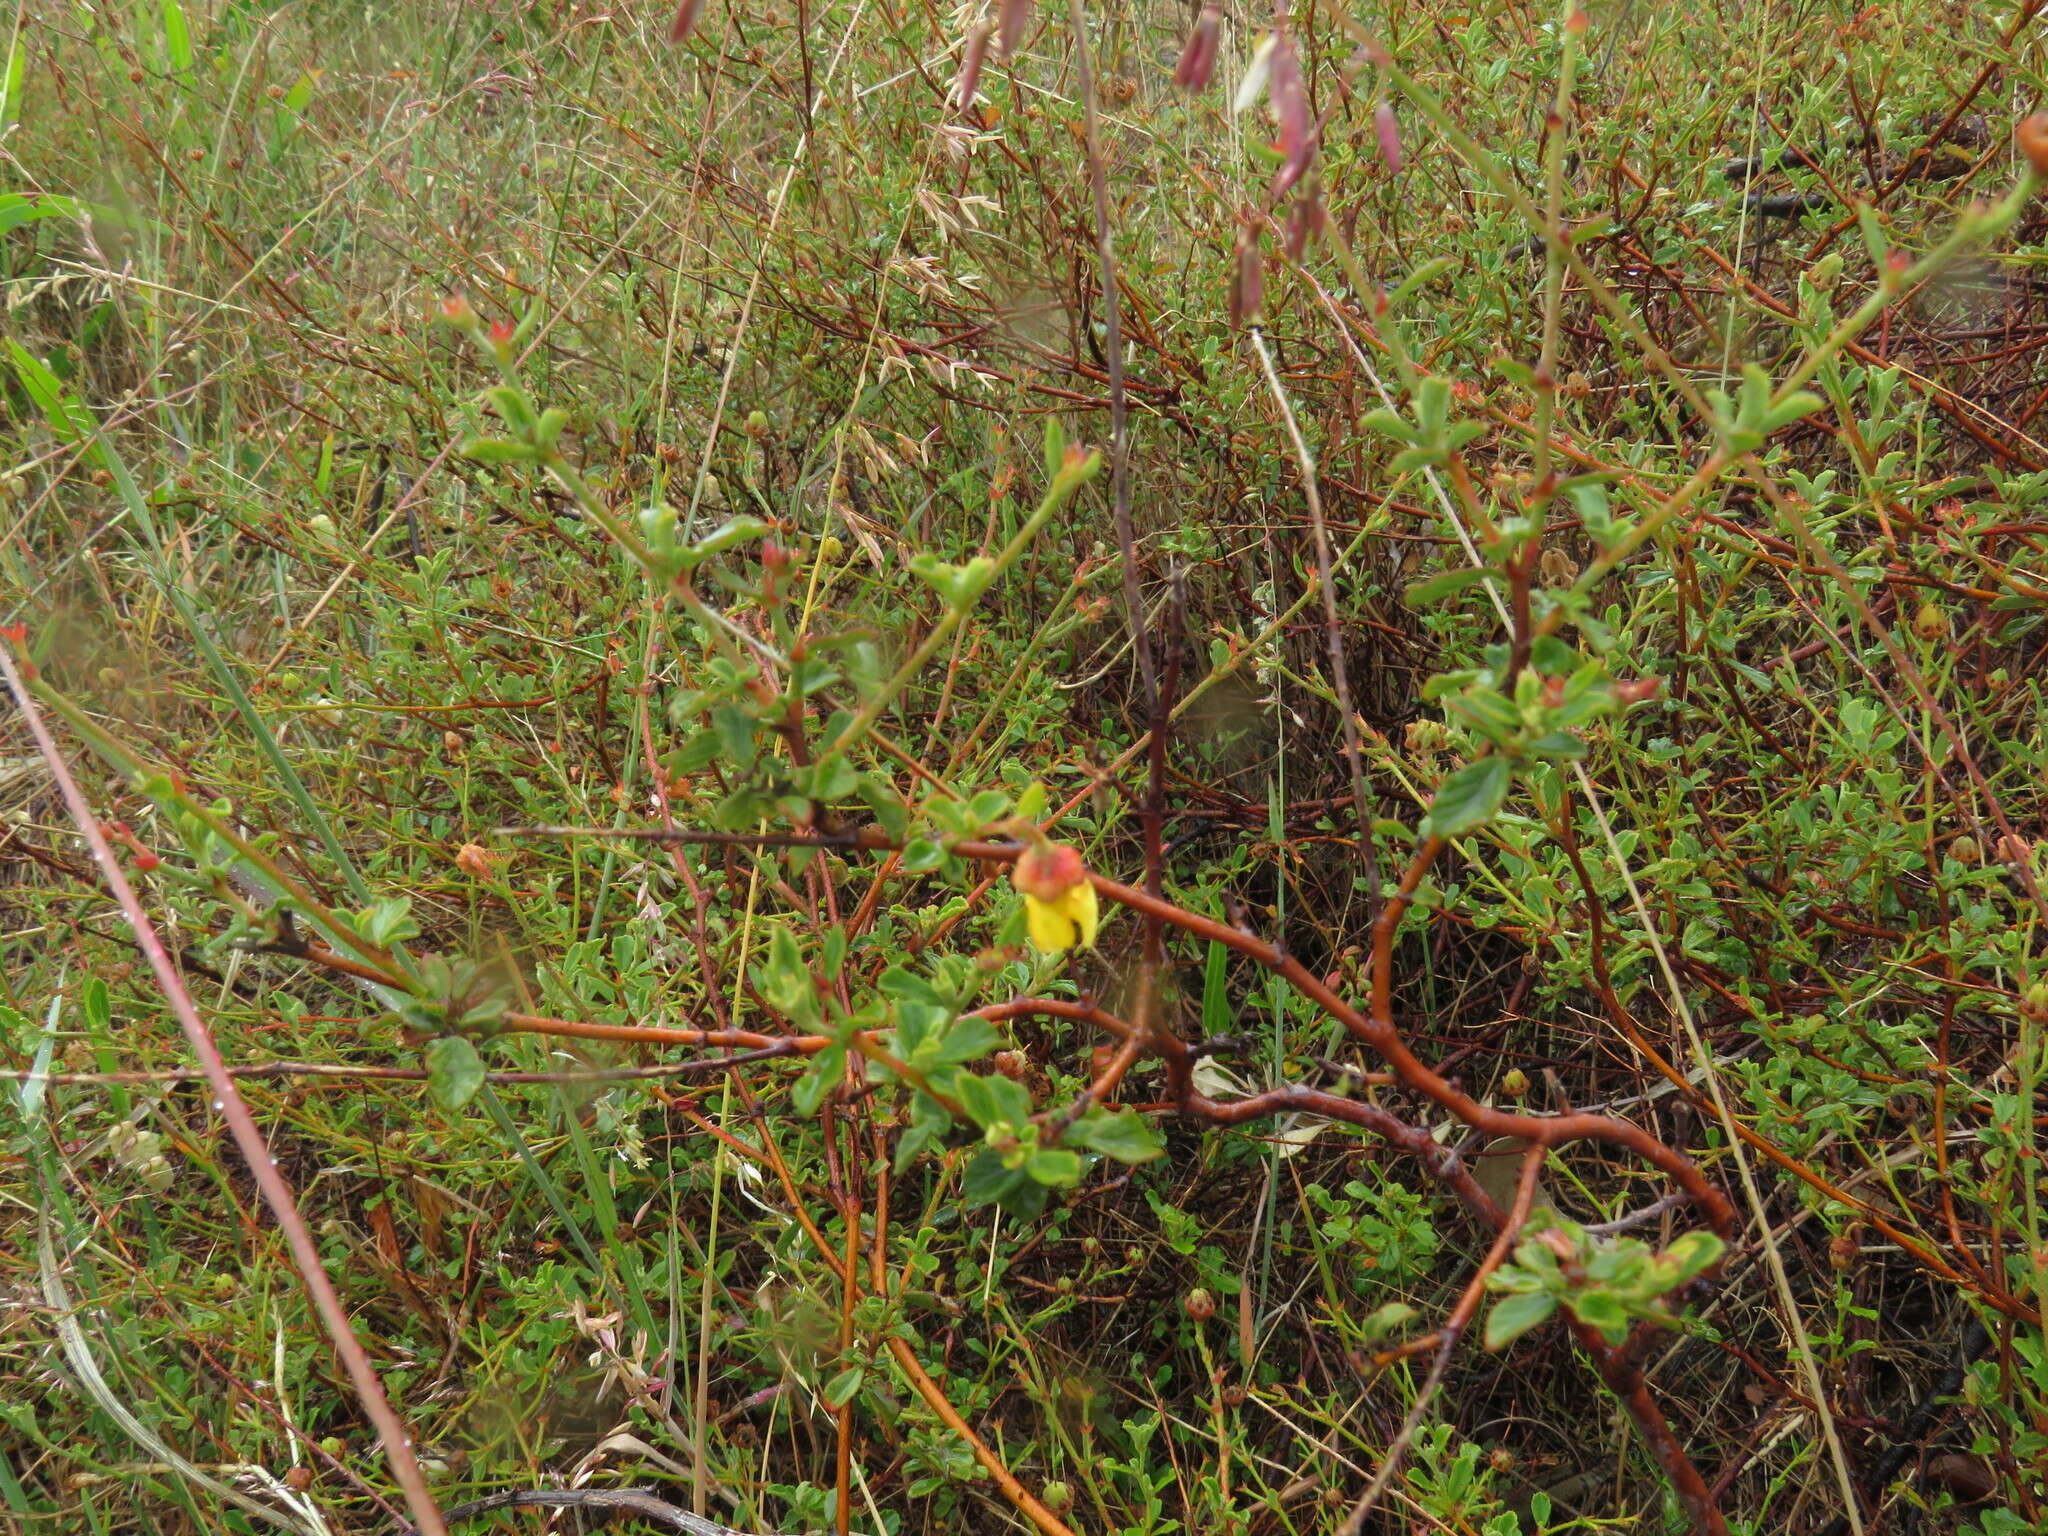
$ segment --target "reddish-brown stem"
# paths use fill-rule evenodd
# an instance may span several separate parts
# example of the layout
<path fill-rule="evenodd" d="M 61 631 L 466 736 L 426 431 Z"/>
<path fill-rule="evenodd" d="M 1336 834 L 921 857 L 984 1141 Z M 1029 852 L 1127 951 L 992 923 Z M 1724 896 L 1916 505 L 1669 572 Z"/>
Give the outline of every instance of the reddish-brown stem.
<path fill-rule="evenodd" d="M 1265 940 L 1101 875 L 1089 877 L 1099 895 L 1201 938 L 1217 941 L 1276 972 L 1383 1057 L 1403 1085 L 1423 1095 L 1467 1125 L 1491 1138 L 1516 1137 L 1553 1149 L 1581 1140 L 1592 1140 L 1629 1150 L 1673 1178 L 1701 1210 L 1712 1229 L 1724 1236 L 1733 1230 L 1733 1207 L 1691 1160 L 1631 1122 L 1593 1114 L 1527 1116 L 1489 1108 L 1450 1084 L 1412 1053 L 1392 1020 L 1392 940 L 1417 888 L 1443 845 L 1429 839 L 1417 853 L 1374 924 L 1372 1015 L 1359 1012 L 1289 955 Z M 1013 844 L 962 841 L 953 850 L 965 857 L 1012 861 L 1021 850 Z"/>

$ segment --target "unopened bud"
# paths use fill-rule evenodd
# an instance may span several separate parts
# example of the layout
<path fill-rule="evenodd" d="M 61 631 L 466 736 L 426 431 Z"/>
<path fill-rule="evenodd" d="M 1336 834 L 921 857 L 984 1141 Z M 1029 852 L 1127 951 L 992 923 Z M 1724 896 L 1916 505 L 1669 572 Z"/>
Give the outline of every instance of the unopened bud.
<path fill-rule="evenodd" d="M 1213 1317 L 1216 1310 L 1216 1303 L 1210 1292 L 1204 1288 L 1198 1287 L 1189 1291 L 1184 1300 L 1184 1310 L 1188 1317 L 1198 1322 L 1203 1322 Z"/>
<path fill-rule="evenodd" d="M 1981 860 L 1981 848 L 1977 839 L 1965 833 L 1953 839 L 1948 848 L 1949 855 L 1960 863 L 1975 864 Z"/>
<path fill-rule="evenodd" d="M 1858 1242 L 1856 1228 L 1852 1226 L 1831 1237 L 1828 1246 L 1828 1257 L 1830 1268 L 1838 1274 L 1845 1273 L 1851 1268 L 1858 1253 Z"/>
<path fill-rule="evenodd" d="M 1500 1091 L 1505 1098 L 1520 1099 L 1528 1093 L 1530 1086 L 1530 1081 L 1526 1073 L 1517 1067 L 1509 1070 L 1503 1077 L 1500 1084 Z"/>
<path fill-rule="evenodd" d="M 1037 843 L 1020 855 L 1013 869 L 1013 884 L 1020 893 L 1044 901 L 1055 901 L 1088 880 L 1086 865 L 1079 850 L 1070 845 L 1048 842 Z"/>
<path fill-rule="evenodd" d="M 1379 153 L 1389 172 L 1398 174 L 1405 160 L 1394 108 L 1390 102 L 1383 100 L 1374 109 L 1373 122 Z"/>
<path fill-rule="evenodd" d="M 1932 643 L 1946 638 L 1950 632 L 1949 614 L 1938 604 L 1930 600 L 1922 603 L 1916 612 L 1913 621 L 1913 631 L 1920 639 Z"/>
<path fill-rule="evenodd" d="M 2036 113 L 2022 120 L 2015 132 L 2016 147 L 2035 175 L 2048 177 L 2048 113 Z"/>
<path fill-rule="evenodd" d="M 2027 987 L 2020 999 L 2019 1010 L 2022 1017 L 2034 1023 L 2048 1021 L 2048 981 L 2038 981 Z"/>
<path fill-rule="evenodd" d="M 1263 297 L 1263 280 L 1258 237 L 1255 230 L 1248 226 L 1240 231 L 1235 252 L 1235 266 L 1229 296 L 1229 319 L 1233 328 L 1257 323 L 1261 313 Z"/>

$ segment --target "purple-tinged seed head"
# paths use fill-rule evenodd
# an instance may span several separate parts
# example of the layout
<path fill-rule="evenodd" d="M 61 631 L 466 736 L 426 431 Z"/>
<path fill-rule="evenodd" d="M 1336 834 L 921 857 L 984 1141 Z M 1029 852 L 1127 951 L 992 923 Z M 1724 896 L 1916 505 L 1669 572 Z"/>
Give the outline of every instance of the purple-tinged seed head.
<path fill-rule="evenodd" d="M 1203 91 L 1211 80 L 1219 54 L 1222 13 L 1219 5 L 1209 4 L 1204 6 L 1189 36 L 1175 72 L 1174 82 L 1177 87 L 1190 91 Z"/>
<path fill-rule="evenodd" d="M 1373 122 L 1379 152 L 1389 172 L 1398 174 L 1404 163 L 1403 149 L 1394 108 L 1390 102 L 1383 100 L 1374 107 Z"/>
<path fill-rule="evenodd" d="M 967 38 L 956 88 L 955 103 L 957 110 L 964 115 L 970 111 L 978 94 L 980 78 L 992 30 L 984 24 L 975 28 Z"/>
<path fill-rule="evenodd" d="M 999 57 L 1006 60 L 1013 57 L 1035 13 L 1035 0 L 1002 0 L 999 12 L 997 39 Z"/>

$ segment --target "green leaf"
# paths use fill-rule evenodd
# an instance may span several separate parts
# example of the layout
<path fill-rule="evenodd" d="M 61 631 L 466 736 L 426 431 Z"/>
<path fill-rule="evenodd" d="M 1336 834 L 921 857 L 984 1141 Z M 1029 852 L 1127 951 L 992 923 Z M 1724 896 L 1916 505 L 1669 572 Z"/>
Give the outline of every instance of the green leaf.
<path fill-rule="evenodd" d="M 1442 256 L 1424 262 L 1400 282 L 1386 297 L 1390 309 L 1398 309 L 1411 294 L 1456 266 L 1455 258 Z"/>
<path fill-rule="evenodd" d="M 1610 1345 L 1619 1345 L 1626 1337 L 1631 1317 L 1622 1298 L 1614 1292 L 1595 1289 L 1576 1293 L 1569 1300 L 1570 1309 L 1580 1321 L 1596 1329 Z"/>
<path fill-rule="evenodd" d="M 1368 1340 L 1382 1339 L 1406 1325 L 1419 1315 L 1418 1308 L 1398 1300 L 1383 1304 L 1367 1316 L 1364 1326 Z"/>
<path fill-rule="evenodd" d="M 1029 1093 L 1022 1085 L 1002 1076 L 966 1075 L 959 1080 L 954 1094 L 963 1109 L 983 1128 L 1003 1124 L 1020 1127 L 1028 1121 L 1032 1108 Z"/>
<path fill-rule="evenodd" d="M 1531 645 L 1530 663 L 1538 672 L 1554 675 L 1567 675 L 1575 671 L 1580 664 L 1579 654 L 1573 646 L 1554 635 L 1539 635 Z"/>
<path fill-rule="evenodd" d="M 1725 1240 L 1710 1232 L 1697 1230 L 1681 1235 L 1665 1249 L 1662 1258 L 1671 1276 L 1670 1287 L 1685 1284 L 1720 1261 L 1726 1247 Z"/>
<path fill-rule="evenodd" d="M 743 772 L 751 767 L 755 758 L 754 742 L 758 723 L 750 712 L 735 705 L 721 705 L 710 711 L 713 728 L 717 731 L 722 748 L 732 768 Z"/>
<path fill-rule="evenodd" d="M 1404 595 L 1410 607 L 1423 608 L 1496 576 L 1496 572 L 1489 568 L 1479 567 L 1465 567 L 1443 573 L 1410 586 Z"/>
<path fill-rule="evenodd" d="M 91 1029 L 98 1033 L 104 1033 L 112 1022 L 109 996 L 105 981 L 96 976 L 88 979 L 81 993 L 82 1010 Z"/>
<path fill-rule="evenodd" d="M 1205 963 L 1202 1005 L 1203 1035 L 1213 1038 L 1229 1032 L 1233 1016 L 1228 990 L 1229 951 L 1221 941 L 1210 940 Z"/>
<path fill-rule="evenodd" d="M 1382 408 L 1373 411 L 1361 418 L 1358 424 L 1361 428 L 1412 446 L 1422 442 L 1421 434 L 1411 425 L 1392 411 Z"/>
<path fill-rule="evenodd" d="M 1046 476 L 1049 482 L 1058 477 L 1064 464 L 1066 441 L 1063 425 L 1057 416 L 1048 415 L 1045 425 L 1044 446 L 1044 463 Z"/>
<path fill-rule="evenodd" d="M 430 1095 L 442 1109 L 452 1112 L 458 1110 L 470 1100 L 483 1085 L 485 1068 L 479 1054 L 469 1040 L 461 1036 L 442 1036 L 429 1042 L 424 1053 Z"/>
<path fill-rule="evenodd" d="M 913 839 L 904 846 L 899 863 L 904 872 L 914 874 L 929 872 L 943 866 L 947 856 L 943 846 L 929 839 Z"/>
<path fill-rule="evenodd" d="M 500 385 L 485 391 L 485 396 L 496 413 L 521 439 L 529 441 L 538 423 L 537 414 L 523 392 L 509 386 Z"/>
<path fill-rule="evenodd" d="M 1002 1034 L 984 1018 L 962 1017 L 957 1020 L 945 1034 L 936 1053 L 937 1063 L 944 1065 L 960 1065 L 980 1058 L 1005 1043 Z"/>
<path fill-rule="evenodd" d="M 837 1373 L 823 1388 L 822 1396 L 827 1406 L 835 1411 L 853 1398 L 864 1383 L 866 1372 L 864 1366 L 851 1366 Z"/>
<path fill-rule="evenodd" d="M 404 896 L 394 895 L 379 899 L 369 908 L 354 915 L 353 923 L 357 931 L 372 944 L 382 948 L 416 935 L 420 930 L 410 914 L 410 899 Z"/>
<path fill-rule="evenodd" d="M 1427 822 L 1429 835 L 1445 838 L 1461 835 L 1489 822 L 1500 809 L 1511 781 L 1511 766 L 1505 757 L 1495 754 L 1462 767 L 1445 779 L 1432 803 Z"/>
<path fill-rule="evenodd" d="M 459 451 L 466 458 L 482 463 L 532 462 L 539 457 L 538 450 L 526 444 L 495 438 L 472 438 L 463 443 Z"/>
<path fill-rule="evenodd" d="M 806 1118 L 814 1115 L 826 1094 L 839 1080 L 843 1072 L 846 1055 L 845 1046 L 833 1045 L 818 1052 L 791 1090 L 792 1105 Z"/>
<path fill-rule="evenodd" d="M 1114 1112 L 1095 1110 L 1078 1122 L 1065 1133 L 1068 1140 L 1108 1157 L 1127 1163 L 1141 1163 L 1163 1154 L 1163 1141 L 1156 1129 L 1140 1115 L 1130 1111 Z"/>
<path fill-rule="evenodd" d="M 1078 1182 L 1084 1165 L 1078 1153 L 1063 1148 L 1038 1148 L 1031 1152 L 1025 1161 L 1025 1172 L 1038 1183 L 1049 1186 L 1066 1187 Z"/>
<path fill-rule="evenodd" d="M 1796 391 L 1781 402 L 1765 411 L 1761 423 L 1762 430 L 1767 434 L 1778 430 L 1823 407 L 1826 402 L 1818 395 L 1810 391 Z"/>
<path fill-rule="evenodd" d="M 994 1202 L 1030 1181 L 1023 1170 L 1008 1168 L 993 1149 L 984 1148 L 970 1161 L 963 1177 L 962 1196 L 970 1207 L 984 1205 Z"/>
<path fill-rule="evenodd" d="M 181 6 L 174 0 L 163 0 L 162 17 L 166 56 L 172 70 L 178 73 L 186 73 L 192 69 L 194 59 L 188 23 Z"/>
<path fill-rule="evenodd" d="M 1483 1343 L 1487 1349 L 1499 1349 L 1546 1321 L 1556 1309 L 1557 1298 L 1549 1292 L 1537 1291 L 1509 1295 L 1494 1304 L 1488 1317 Z"/>

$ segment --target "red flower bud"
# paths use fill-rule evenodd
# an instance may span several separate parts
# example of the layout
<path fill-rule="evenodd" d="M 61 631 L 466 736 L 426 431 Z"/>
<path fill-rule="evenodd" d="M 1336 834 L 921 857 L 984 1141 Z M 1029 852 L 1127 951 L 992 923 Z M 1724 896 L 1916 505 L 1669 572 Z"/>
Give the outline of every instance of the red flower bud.
<path fill-rule="evenodd" d="M 1664 680 L 1658 676 L 1634 680 L 1618 681 L 1613 686 L 1614 696 L 1619 704 L 1625 708 L 1642 703 L 1652 702 L 1663 695 Z"/>
<path fill-rule="evenodd" d="M 1019 856 L 1013 870 L 1013 884 L 1022 894 L 1044 901 L 1056 901 L 1074 888 L 1087 882 L 1086 865 L 1079 851 L 1071 845 L 1048 842 L 1036 843 Z"/>
<path fill-rule="evenodd" d="M 1174 83 L 1179 88 L 1192 91 L 1204 90 L 1211 80 L 1219 52 L 1222 15 L 1219 5 L 1207 4 L 1203 8 L 1189 36 L 1175 72 Z"/>

